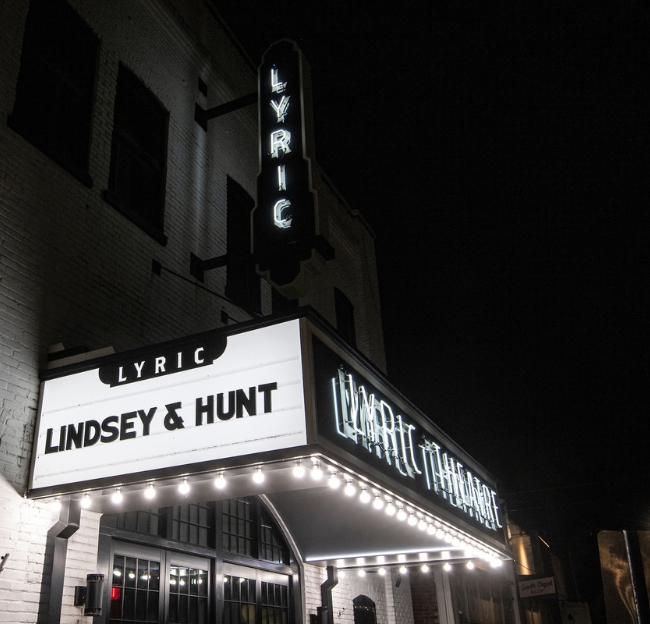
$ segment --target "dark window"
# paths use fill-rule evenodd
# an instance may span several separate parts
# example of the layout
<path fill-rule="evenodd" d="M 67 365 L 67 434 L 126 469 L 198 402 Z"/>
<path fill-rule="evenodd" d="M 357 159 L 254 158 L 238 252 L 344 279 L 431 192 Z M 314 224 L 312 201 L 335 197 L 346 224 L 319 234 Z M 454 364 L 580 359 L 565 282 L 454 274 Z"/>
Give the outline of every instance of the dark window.
<path fill-rule="evenodd" d="M 348 298 L 338 289 L 334 288 L 335 300 L 335 304 L 337 331 L 344 340 L 353 347 L 356 347 L 356 339 L 354 313 L 354 308 Z"/>
<path fill-rule="evenodd" d="M 135 531 L 138 533 L 148 533 L 151 535 L 158 535 L 162 524 L 160 510 L 156 508 L 136 511 L 129 511 L 122 513 L 116 515 L 116 522 L 115 526 L 119 529 L 125 529 L 128 531 Z"/>
<path fill-rule="evenodd" d="M 272 562 L 289 564 L 289 554 L 288 549 L 282 537 L 266 513 L 261 512 L 261 549 L 260 558 Z"/>
<path fill-rule="evenodd" d="M 371 599 L 364 595 L 361 595 L 353 599 L 354 619 L 354 624 L 376 624 L 376 611 L 375 604 Z"/>
<path fill-rule="evenodd" d="M 223 549 L 227 551 L 243 555 L 254 556 L 254 532 L 255 530 L 252 501 L 248 499 L 230 499 L 223 502 Z"/>
<path fill-rule="evenodd" d="M 238 183 L 228 177 L 227 182 L 227 253 L 229 257 L 225 294 L 231 300 L 242 307 L 257 313 L 261 312 L 261 297 L 260 278 L 255 270 L 254 262 L 251 256 L 251 212 L 254 207 L 254 201 Z"/>
<path fill-rule="evenodd" d="M 105 194 L 106 199 L 126 216 L 162 244 L 166 244 L 166 238 L 163 233 L 164 217 L 164 198 L 166 169 L 168 114 L 157 99 L 130 70 L 120 63 L 118 74 L 114 113 L 114 121 L 109 179 L 109 187 Z"/>
<path fill-rule="evenodd" d="M 186 543 L 204 546 L 208 547 L 212 546 L 214 530 L 214 520 L 213 507 L 211 503 L 205 504 L 186 504 L 173 507 L 172 534 L 172 539 Z"/>
<path fill-rule="evenodd" d="M 31 143 L 87 185 L 92 185 L 88 167 L 93 97 L 98 47 L 98 40 L 91 30 L 66 2 L 59 0 L 32 0 L 26 20 L 20 70 L 16 88 L 16 98 L 13 112 L 9 119 L 9 125 Z"/>

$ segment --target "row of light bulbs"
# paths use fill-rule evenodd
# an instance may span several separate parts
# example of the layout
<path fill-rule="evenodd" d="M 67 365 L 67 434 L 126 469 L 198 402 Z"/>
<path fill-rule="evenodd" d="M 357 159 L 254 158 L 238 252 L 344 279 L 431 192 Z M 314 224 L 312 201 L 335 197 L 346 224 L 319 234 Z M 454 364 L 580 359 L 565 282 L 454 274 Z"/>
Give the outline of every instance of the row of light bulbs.
<path fill-rule="evenodd" d="M 450 572 L 454 567 L 447 561 L 442 567 L 446 572 Z M 430 572 L 430 566 L 425 563 L 420 566 L 420 570 L 425 573 Z M 367 571 L 363 568 L 358 568 L 356 574 L 360 577 L 365 577 Z M 473 570 L 476 566 L 472 561 L 468 561 L 465 565 L 466 569 Z M 408 568 L 403 564 L 399 569 L 400 574 L 404 575 L 408 573 Z M 377 568 L 377 573 L 381 576 L 385 576 L 387 571 L 384 567 Z M 492 564 L 492 567 L 499 567 L 503 564 L 499 559 L 496 563 Z M 345 578 L 345 571 L 339 571 L 339 575 L 341 578 Z"/>
<path fill-rule="evenodd" d="M 179 494 L 186 495 L 192 490 L 187 477 L 184 476 L 178 488 Z M 151 500 L 155 498 L 156 494 L 155 486 L 153 481 L 147 483 L 144 493 L 146 499 Z M 224 489 L 227 485 L 224 473 L 220 471 L 215 478 L 214 484 L 217 489 Z M 123 497 L 120 486 L 116 486 L 110 498 L 114 504 L 122 503 Z M 257 466 L 252 477 L 253 481 L 258 484 L 263 483 L 265 479 L 261 466 Z M 90 496 L 89 492 L 85 492 L 81 500 L 81 506 L 84 508 L 90 508 L 92 502 Z M 55 510 L 61 509 L 61 501 L 58 496 L 53 502 Z"/>
<path fill-rule="evenodd" d="M 373 508 L 380 510 L 384 509 L 387 515 L 396 517 L 398 521 L 406 521 L 410 526 L 414 526 L 423 531 L 456 547 L 464 545 L 464 549 L 466 557 L 479 557 L 490 562 L 499 561 L 496 554 L 456 530 L 427 514 L 416 510 L 391 495 L 387 495 L 377 488 L 372 488 L 372 493 L 365 481 L 359 481 L 359 501 L 364 504 L 372 503 Z M 343 492 L 349 497 L 354 497 L 357 493 L 354 477 L 345 474 Z M 314 459 L 311 471 L 311 477 L 318 482 L 324 478 L 324 472 L 318 459 Z M 342 484 L 338 472 L 333 468 L 329 468 L 329 474 L 328 485 L 333 489 L 338 489 Z M 300 459 L 296 461 L 293 471 L 295 477 L 300 478 L 305 477 L 306 471 Z"/>
<path fill-rule="evenodd" d="M 394 496 L 387 495 L 377 488 L 372 487 L 372 495 L 366 482 L 359 481 L 359 501 L 364 504 L 372 502 L 372 506 L 378 510 L 384 509 L 387 514 L 407 523 L 454 546 L 465 544 L 465 556 L 470 557 L 480 557 L 493 564 L 499 560 L 495 553 L 473 541 L 468 537 L 427 514 L 417 511 L 402 501 L 397 500 Z M 324 478 L 326 471 L 329 475 L 328 484 L 332 489 L 339 489 L 343 481 L 334 467 L 324 469 L 319 459 L 312 458 L 311 478 L 318 482 Z M 350 498 L 358 494 L 354 478 L 346 473 L 343 477 L 344 482 L 343 493 Z M 296 459 L 293 469 L 293 476 L 301 480 L 308 472 L 301 459 Z M 222 491 L 228 486 L 224 471 L 219 471 L 214 480 L 214 487 Z M 252 480 L 257 484 L 263 483 L 266 479 L 261 465 L 257 465 L 252 475 Z M 145 487 L 144 497 L 149 500 L 155 499 L 156 494 L 154 482 L 150 480 Z M 192 490 L 187 477 L 183 477 L 178 489 L 180 495 L 186 495 Z M 112 503 L 119 504 L 123 499 L 121 489 L 118 485 L 111 496 Z M 88 509 L 91 505 L 90 492 L 85 492 L 81 500 L 81 506 Z M 60 498 L 54 500 L 55 509 L 61 508 Z"/>

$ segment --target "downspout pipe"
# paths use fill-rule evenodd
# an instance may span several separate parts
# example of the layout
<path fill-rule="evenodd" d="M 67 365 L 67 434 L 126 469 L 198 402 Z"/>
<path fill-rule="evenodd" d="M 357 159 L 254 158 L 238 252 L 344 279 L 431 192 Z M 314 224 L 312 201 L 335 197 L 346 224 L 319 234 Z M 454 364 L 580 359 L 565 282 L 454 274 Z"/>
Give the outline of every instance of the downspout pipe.
<path fill-rule="evenodd" d="M 318 620 L 319 624 L 334 624 L 332 595 L 331 591 L 338 583 L 338 572 L 336 566 L 327 566 L 327 579 L 321 586 L 321 600 L 322 606 L 317 608 L 318 614 Z"/>
<path fill-rule="evenodd" d="M 48 624 L 59 624 L 61 617 L 62 603 L 68 540 L 79 528 L 81 507 L 78 501 L 68 501 L 63 501 L 59 514 L 59 519 L 49 530 L 47 536 L 46 550 L 52 553 L 50 582 L 49 589 L 49 598 L 44 605 L 47 609 L 47 617 L 42 619 L 39 612 L 39 622 L 44 621 Z"/>

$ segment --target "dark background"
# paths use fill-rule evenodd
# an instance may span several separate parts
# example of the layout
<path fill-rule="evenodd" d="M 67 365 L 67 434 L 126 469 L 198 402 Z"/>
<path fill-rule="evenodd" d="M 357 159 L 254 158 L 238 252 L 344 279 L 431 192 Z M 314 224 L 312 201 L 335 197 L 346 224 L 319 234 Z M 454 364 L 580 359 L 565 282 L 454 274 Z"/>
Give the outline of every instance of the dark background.
<path fill-rule="evenodd" d="M 353 207 L 361 211 L 375 230 L 389 377 L 399 389 L 497 477 L 512 519 L 539 532 L 572 566 L 580 598 L 593 600 L 592 615 L 599 619 L 596 534 L 601 529 L 650 528 L 648 390 L 648 157 L 647 6 L 637 0 L 546 2 L 403 2 L 379 5 L 337 0 L 212 0 L 256 65 L 269 44 L 286 36 L 298 42 L 312 66 L 318 160 Z"/>

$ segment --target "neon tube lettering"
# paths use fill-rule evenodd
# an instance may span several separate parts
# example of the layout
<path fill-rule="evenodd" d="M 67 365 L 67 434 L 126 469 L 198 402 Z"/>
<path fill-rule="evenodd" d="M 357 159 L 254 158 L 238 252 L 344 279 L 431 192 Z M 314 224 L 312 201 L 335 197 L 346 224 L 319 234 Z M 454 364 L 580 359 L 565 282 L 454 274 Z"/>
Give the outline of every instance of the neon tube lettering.
<path fill-rule="evenodd" d="M 282 97 L 279 103 L 273 100 L 272 99 L 270 103 L 272 107 L 276 114 L 278 124 L 279 123 L 283 123 L 289 107 L 290 96 L 282 96 Z"/>
<path fill-rule="evenodd" d="M 278 70 L 274 67 L 271 71 L 271 86 L 272 92 L 276 93 L 282 93 L 286 87 L 287 83 L 285 82 L 281 82 L 278 77 Z"/>
<path fill-rule="evenodd" d="M 286 209 L 290 208 L 291 202 L 285 199 L 280 199 L 282 200 L 277 201 L 274 207 L 274 222 L 277 227 L 282 228 L 289 228 L 291 224 L 292 220 L 291 215 L 285 216 L 283 214 Z"/>
<path fill-rule="evenodd" d="M 285 165 L 279 165 L 277 169 L 278 175 L 278 191 L 282 191 L 287 189 L 286 184 Z"/>
<path fill-rule="evenodd" d="M 286 154 L 291 152 L 289 145 L 291 138 L 291 132 L 282 129 L 271 132 L 271 156 L 278 159 L 280 150 L 281 151 Z"/>

